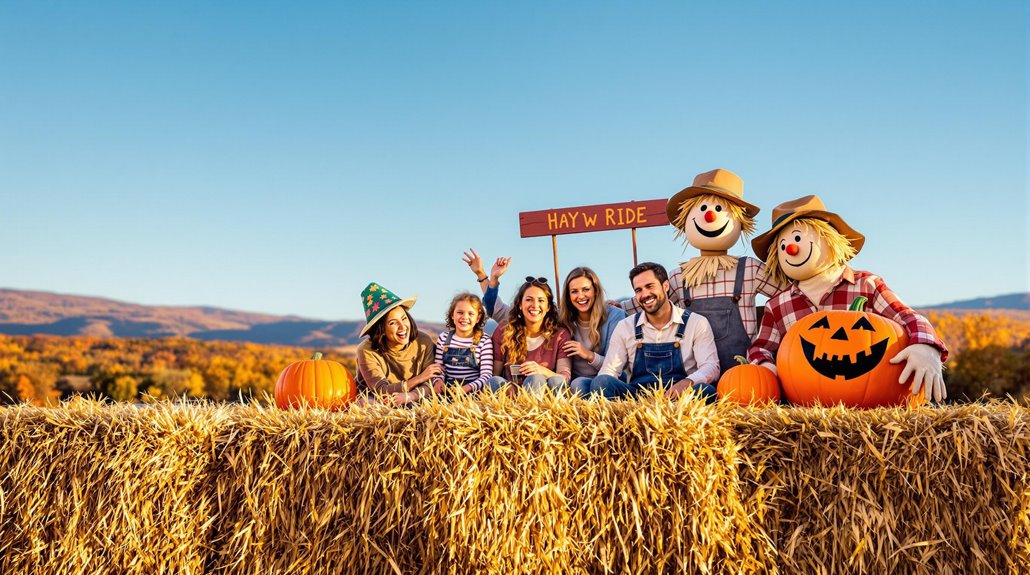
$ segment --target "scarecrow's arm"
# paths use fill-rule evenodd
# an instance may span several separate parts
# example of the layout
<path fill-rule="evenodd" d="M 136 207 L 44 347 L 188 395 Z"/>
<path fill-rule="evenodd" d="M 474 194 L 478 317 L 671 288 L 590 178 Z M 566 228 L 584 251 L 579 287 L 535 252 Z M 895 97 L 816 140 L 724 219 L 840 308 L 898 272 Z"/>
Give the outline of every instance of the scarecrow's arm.
<path fill-rule="evenodd" d="M 872 283 L 870 303 L 873 310 L 878 314 L 888 318 L 902 325 L 909 338 L 909 345 L 916 344 L 925 344 L 933 347 L 939 350 L 941 362 L 947 361 L 948 350 L 945 344 L 937 335 L 932 325 L 925 317 L 917 313 L 904 303 L 886 284 L 882 278 L 876 275 L 869 275 L 863 281 Z"/>
<path fill-rule="evenodd" d="M 774 280 L 768 272 L 765 263 L 749 257 L 748 261 L 749 265 L 756 265 L 755 276 L 757 292 L 767 296 L 771 298 L 789 287 L 790 283 L 780 283 Z"/>
<path fill-rule="evenodd" d="M 759 364 L 766 363 L 775 365 L 776 354 L 785 330 L 783 326 L 782 315 L 780 307 L 776 305 L 775 299 L 769 301 L 762 319 L 759 331 L 748 351 L 747 357 L 750 363 Z"/>

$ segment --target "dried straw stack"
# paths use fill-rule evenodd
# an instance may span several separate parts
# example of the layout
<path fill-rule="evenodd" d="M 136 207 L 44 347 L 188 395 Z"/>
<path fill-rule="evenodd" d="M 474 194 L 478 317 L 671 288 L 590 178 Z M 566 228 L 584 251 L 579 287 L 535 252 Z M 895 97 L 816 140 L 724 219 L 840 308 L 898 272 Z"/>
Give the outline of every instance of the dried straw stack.
<path fill-rule="evenodd" d="M 765 532 L 778 552 L 778 567 L 782 573 L 1030 573 L 1028 534 L 1030 530 L 1030 465 L 1030 412 L 1012 405 L 992 404 L 955 407 L 856 411 L 840 408 L 741 410 L 731 413 L 746 470 L 740 473 L 755 492 L 755 507 Z"/>
<path fill-rule="evenodd" d="M 207 556 L 211 519 L 216 516 L 214 493 L 209 489 L 214 450 L 212 430 L 225 421 L 226 410 L 168 406 L 142 411 L 130 406 L 106 406 L 85 401 L 59 409 L 22 407 L 0 408 L 0 573 L 201 573 Z"/>
<path fill-rule="evenodd" d="M 140 409 L 83 402 L 50 409 L 19 407 L 0 410 L 0 572 L 7 573 L 567 573 L 1030 573 L 1030 416 L 1024 406 L 993 404 L 910 411 L 774 408 L 758 410 L 653 399 L 612 403 L 554 398 L 488 396 L 480 400 L 430 404 L 409 411 L 375 406 L 336 414 L 316 410 L 284 411 L 256 406 L 156 406 Z"/>

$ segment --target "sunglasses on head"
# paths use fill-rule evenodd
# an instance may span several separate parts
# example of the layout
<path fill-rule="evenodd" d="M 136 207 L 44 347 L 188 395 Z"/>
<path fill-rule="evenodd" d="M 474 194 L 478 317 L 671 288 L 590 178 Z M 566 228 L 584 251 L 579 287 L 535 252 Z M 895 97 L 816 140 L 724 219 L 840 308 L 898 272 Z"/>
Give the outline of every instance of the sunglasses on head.
<path fill-rule="evenodd" d="M 537 283 L 546 284 L 548 280 L 546 277 L 539 277 L 525 276 L 525 283 Z"/>

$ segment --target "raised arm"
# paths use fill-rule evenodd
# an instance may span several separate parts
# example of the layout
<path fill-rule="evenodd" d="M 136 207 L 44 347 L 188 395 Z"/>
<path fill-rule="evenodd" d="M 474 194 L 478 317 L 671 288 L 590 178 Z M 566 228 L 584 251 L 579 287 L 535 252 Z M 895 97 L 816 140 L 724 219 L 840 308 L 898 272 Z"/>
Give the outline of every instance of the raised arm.
<path fill-rule="evenodd" d="M 484 288 L 484 307 L 491 318 L 498 322 L 506 320 L 510 311 L 510 306 L 506 305 L 498 296 L 499 292 L 499 279 L 507 270 L 511 261 L 511 257 L 503 257 L 497 258 L 492 267 Z"/>
<path fill-rule="evenodd" d="M 463 253 L 463 261 L 476 276 L 481 290 L 485 295 L 487 291 L 487 283 L 488 277 L 484 270 L 481 258 L 475 250 L 470 247 L 468 251 Z"/>

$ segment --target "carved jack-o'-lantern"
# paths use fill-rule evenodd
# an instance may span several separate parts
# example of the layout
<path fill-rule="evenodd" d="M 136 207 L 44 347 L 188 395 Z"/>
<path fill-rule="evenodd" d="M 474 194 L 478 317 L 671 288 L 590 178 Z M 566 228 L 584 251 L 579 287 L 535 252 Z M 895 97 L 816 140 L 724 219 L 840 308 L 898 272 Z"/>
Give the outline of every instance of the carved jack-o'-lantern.
<path fill-rule="evenodd" d="M 909 386 L 898 383 L 904 364 L 891 364 L 889 360 L 908 345 L 908 338 L 899 324 L 882 316 L 861 311 L 867 298 L 857 297 L 848 311 L 822 311 L 808 315 L 796 322 L 787 332 L 778 351 L 776 365 L 785 396 L 792 403 L 806 405 L 818 403 L 829 405 L 841 403 L 850 407 L 872 407 L 904 405 L 910 398 Z"/>

